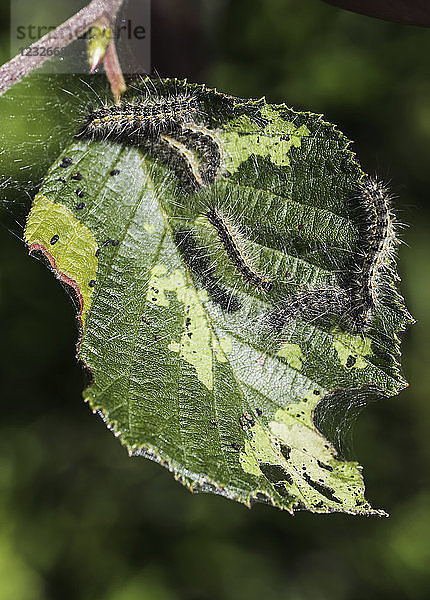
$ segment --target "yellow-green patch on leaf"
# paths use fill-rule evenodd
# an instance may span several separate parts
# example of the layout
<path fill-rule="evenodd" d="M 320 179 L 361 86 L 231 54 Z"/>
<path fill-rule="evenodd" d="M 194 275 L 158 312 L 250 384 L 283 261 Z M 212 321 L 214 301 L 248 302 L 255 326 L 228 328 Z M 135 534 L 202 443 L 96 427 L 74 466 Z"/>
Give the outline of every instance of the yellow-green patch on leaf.
<path fill-rule="evenodd" d="M 41 246 L 56 263 L 52 266 L 58 271 L 58 275 L 67 282 L 74 282 L 81 297 L 82 307 L 81 319 L 83 323 L 91 305 L 93 289 L 89 283 L 95 280 L 98 262 L 96 252 L 98 247 L 96 239 L 93 233 L 75 217 L 71 210 L 62 204 L 56 203 L 42 194 L 38 194 L 34 200 L 31 211 L 28 217 L 24 234 L 24 239 L 29 246 Z"/>
<path fill-rule="evenodd" d="M 270 122 L 261 130 L 248 116 L 243 115 L 229 122 L 220 133 L 225 154 L 225 167 L 230 173 L 236 172 L 241 163 L 246 161 L 252 154 L 267 157 L 277 166 L 286 166 L 290 164 L 289 152 L 292 147 L 300 147 L 302 138 L 310 135 L 309 129 L 304 125 L 297 127 L 292 122 L 285 120 L 271 106 L 267 105 L 260 112 Z"/>
<path fill-rule="evenodd" d="M 213 346 L 216 356 L 217 360 L 220 362 L 227 362 L 227 355 L 231 353 L 232 349 L 232 341 L 231 337 L 227 336 L 218 340 L 213 335 Z"/>
<path fill-rule="evenodd" d="M 183 331 L 179 340 L 172 340 L 168 346 L 169 350 L 176 352 L 186 361 L 194 367 L 198 378 L 209 390 L 213 390 L 213 365 L 215 354 L 220 362 L 226 362 L 226 353 L 231 351 L 231 341 L 225 340 L 219 343 L 209 326 L 204 304 L 207 300 L 207 294 L 204 290 L 198 291 L 191 285 L 187 284 L 183 274 L 180 270 L 175 270 L 168 276 L 165 265 L 156 265 L 151 272 L 147 300 L 159 306 L 169 307 L 169 299 L 165 292 L 174 292 L 178 301 L 184 305 Z"/>
<path fill-rule="evenodd" d="M 340 361 L 342 365 L 349 369 L 363 369 L 368 366 L 368 362 L 365 357 L 373 354 L 371 347 L 371 340 L 367 337 L 363 337 L 359 335 L 353 335 L 345 332 L 337 335 L 333 345 L 338 355 Z"/>
<path fill-rule="evenodd" d="M 146 221 L 143 225 L 145 231 L 151 234 L 155 233 L 156 229 L 155 225 L 151 223 L 147 222 Z"/>
<path fill-rule="evenodd" d="M 295 369 L 301 371 L 303 364 L 304 356 L 301 349 L 299 345 L 290 343 L 282 343 L 277 355 L 286 359 L 288 365 Z"/>
<path fill-rule="evenodd" d="M 327 512 L 340 511 L 360 514 L 383 513 L 372 510 L 364 497 L 364 487 L 360 469 L 357 463 L 339 460 L 333 447 L 319 432 L 315 427 L 312 420 L 312 413 L 319 399 L 312 391 L 303 399 L 277 411 L 274 419 L 266 426 L 258 422 L 251 428 L 250 435 L 240 456 L 240 463 L 245 472 L 267 478 L 278 493 L 291 500 L 291 510 L 295 507 L 305 507 L 312 512 Z"/>

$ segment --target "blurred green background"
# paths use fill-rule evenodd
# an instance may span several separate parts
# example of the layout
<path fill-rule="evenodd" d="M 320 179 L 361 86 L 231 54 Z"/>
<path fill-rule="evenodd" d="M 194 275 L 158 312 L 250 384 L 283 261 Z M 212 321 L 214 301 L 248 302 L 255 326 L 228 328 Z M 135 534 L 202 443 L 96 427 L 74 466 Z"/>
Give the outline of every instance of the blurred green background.
<path fill-rule="evenodd" d="M 429 197 L 430 185 L 430 30 L 382 22 L 336 9 L 317 0 L 186 0 L 176 12 L 179 21 L 172 18 L 173 2 L 158 0 L 154 14 L 153 65 L 161 75 L 188 75 L 234 95 L 284 101 L 293 107 L 323 113 L 351 138 L 364 170 L 390 182 L 403 229 L 400 256 L 401 286 L 417 323 L 404 337 L 404 369 L 411 387 L 396 398 L 370 405 L 360 416 L 354 430 L 354 456 L 364 467 L 368 500 L 392 513 L 389 519 L 299 514 L 293 517 L 260 504 L 248 509 L 220 497 L 189 494 L 165 469 L 142 459 L 133 460 L 80 399 L 86 376 L 74 357 L 77 332 L 73 305 L 58 282 L 40 261 L 29 258 L 19 235 L 30 200 L 44 172 L 61 148 L 66 146 L 92 93 L 81 79 L 32 78 L 0 100 L 1 145 L 0 194 L 5 200 L 0 233 L 0 276 L 2 416 L 0 427 L 0 600 L 212 600 L 303 600 L 430 599 L 430 409 L 429 394 L 430 278 Z M 7 6 L 0 13 L 4 28 L 0 43 L 2 63 L 9 58 Z M 17 222 L 9 215 L 13 204 Z"/>

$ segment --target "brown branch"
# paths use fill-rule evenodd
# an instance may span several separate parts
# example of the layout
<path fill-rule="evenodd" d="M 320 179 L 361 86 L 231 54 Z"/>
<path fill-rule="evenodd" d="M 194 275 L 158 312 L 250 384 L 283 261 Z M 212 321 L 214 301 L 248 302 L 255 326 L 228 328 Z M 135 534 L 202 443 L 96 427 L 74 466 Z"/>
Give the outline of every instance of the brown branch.
<path fill-rule="evenodd" d="M 65 47 L 82 35 L 93 25 L 102 18 L 108 18 L 111 23 L 114 23 L 117 14 L 124 0 L 93 0 L 87 6 L 54 30 L 50 32 L 29 47 L 30 50 L 34 46 L 50 48 L 54 47 L 60 49 Z M 47 56 L 32 56 L 19 54 L 0 67 L 0 95 L 41 65 L 51 57 Z"/>

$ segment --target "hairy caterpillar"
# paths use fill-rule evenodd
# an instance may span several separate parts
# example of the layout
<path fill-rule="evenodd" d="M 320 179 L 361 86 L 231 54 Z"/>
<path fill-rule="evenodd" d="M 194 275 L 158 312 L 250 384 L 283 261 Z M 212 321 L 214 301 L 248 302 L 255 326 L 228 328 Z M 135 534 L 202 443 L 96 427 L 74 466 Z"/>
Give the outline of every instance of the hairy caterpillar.
<path fill-rule="evenodd" d="M 191 123 L 195 121 L 199 109 L 199 105 L 196 98 L 191 95 L 182 94 L 174 97 L 170 96 L 147 97 L 138 102 L 122 102 L 118 104 L 103 107 L 90 112 L 83 127 L 78 135 L 97 138 L 113 138 L 129 136 L 131 141 L 135 143 L 150 138 L 158 138 L 161 133 L 171 133 L 179 128 L 185 123 Z"/>
<path fill-rule="evenodd" d="M 369 326 L 374 311 L 380 300 L 383 283 L 383 274 L 389 266 L 392 259 L 395 246 L 399 243 L 395 230 L 395 222 L 391 206 L 390 196 L 386 187 L 378 180 L 367 178 L 361 184 L 358 197 L 359 205 L 356 212 L 360 214 L 358 220 L 358 229 L 360 238 L 358 253 L 359 258 L 353 271 L 353 278 L 351 288 L 353 304 L 358 327 L 365 328 Z"/>
<path fill-rule="evenodd" d="M 170 166 L 175 170 L 187 188 L 198 189 L 213 182 L 220 173 L 221 167 L 221 151 L 215 133 L 203 125 L 203 115 L 198 97 L 191 94 L 178 94 L 173 96 L 153 95 L 143 96 L 140 101 L 124 102 L 113 105 L 106 105 L 89 113 L 83 126 L 77 136 L 94 139 L 108 139 L 142 147 Z"/>
<path fill-rule="evenodd" d="M 244 252 L 239 244 L 235 233 L 230 226 L 226 223 L 218 210 L 214 208 L 208 210 L 206 215 L 209 221 L 215 228 L 219 236 L 230 259 L 234 265 L 247 281 L 262 291 L 271 291 L 273 283 L 263 275 L 254 270 L 250 264 Z"/>
<path fill-rule="evenodd" d="M 241 307 L 239 299 L 231 292 L 219 283 L 215 275 L 215 271 L 209 260 L 206 250 L 198 246 L 191 230 L 179 230 L 174 233 L 176 243 L 184 260 L 190 269 L 205 288 L 214 302 L 227 312 L 232 313 L 238 311 Z"/>
<path fill-rule="evenodd" d="M 342 315 L 349 305 L 350 298 L 346 290 L 339 287 L 329 287 L 300 292 L 280 302 L 276 310 L 269 314 L 269 323 L 277 329 L 281 329 L 290 319 L 299 319 L 307 321 L 312 321 L 318 319 L 330 318 L 335 315 Z"/>
<path fill-rule="evenodd" d="M 276 309 L 269 314 L 269 322 L 281 329 L 289 320 L 295 318 L 309 321 L 325 319 L 338 315 L 355 330 L 364 331 L 370 327 L 372 318 L 380 299 L 384 285 L 383 274 L 390 266 L 394 249 L 398 241 L 395 231 L 395 222 L 391 206 L 390 198 L 387 188 L 377 180 L 367 177 L 360 185 L 353 216 L 356 223 L 359 239 L 352 261 L 338 276 L 339 286 L 302 291 L 280 302 Z"/>

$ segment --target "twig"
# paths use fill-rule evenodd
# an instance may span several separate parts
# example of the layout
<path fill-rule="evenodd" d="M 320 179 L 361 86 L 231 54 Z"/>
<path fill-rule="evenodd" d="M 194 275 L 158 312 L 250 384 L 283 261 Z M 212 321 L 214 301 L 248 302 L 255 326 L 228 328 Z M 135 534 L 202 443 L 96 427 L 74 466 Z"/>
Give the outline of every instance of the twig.
<path fill-rule="evenodd" d="M 50 48 L 54 47 L 60 49 L 65 47 L 84 33 L 99 20 L 103 18 L 108 18 L 111 23 L 114 23 L 117 14 L 124 0 L 93 0 L 87 6 L 54 30 L 50 32 L 29 47 L 29 54 L 31 54 L 31 48 L 36 46 Z M 0 67 L 0 95 L 22 79 L 31 72 L 43 64 L 51 56 L 34 56 L 18 54 L 7 63 Z"/>
<path fill-rule="evenodd" d="M 116 103 L 118 103 L 122 94 L 126 90 L 126 86 L 120 65 L 117 53 L 114 39 L 112 39 L 109 44 L 103 62 L 106 74 L 111 86 L 112 93 Z"/>

